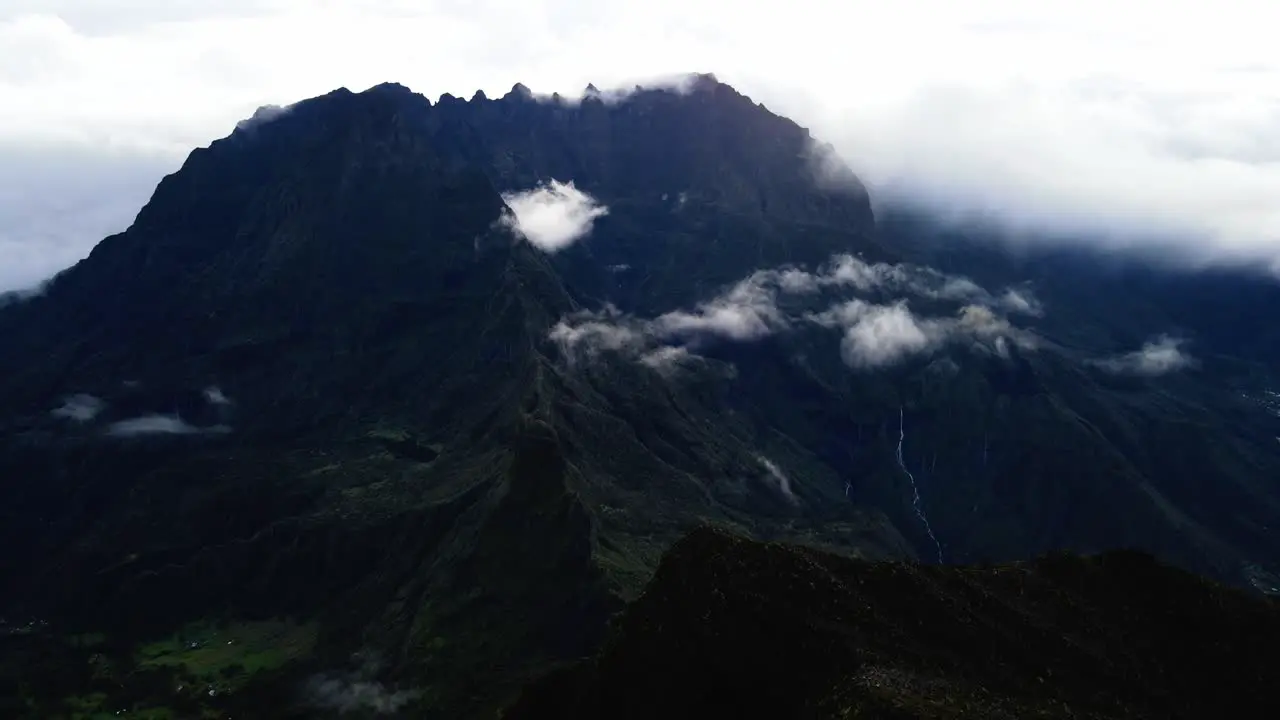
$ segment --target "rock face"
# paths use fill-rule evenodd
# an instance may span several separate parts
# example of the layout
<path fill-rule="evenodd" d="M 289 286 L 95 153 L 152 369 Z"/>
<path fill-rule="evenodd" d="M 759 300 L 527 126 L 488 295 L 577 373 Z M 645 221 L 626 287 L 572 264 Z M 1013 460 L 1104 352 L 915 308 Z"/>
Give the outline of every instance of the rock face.
<path fill-rule="evenodd" d="M 1277 419 L 1264 403 L 1272 371 L 1243 347 L 1211 369 L 1162 379 L 1113 376 L 1080 359 L 1165 330 L 1170 318 L 1118 289 L 1084 334 L 1036 333 L 1036 313 L 1015 314 L 999 286 L 1020 283 L 1022 267 L 932 251 L 920 230 L 877 226 L 866 189 L 802 129 L 707 75 L 673 88 L 587 94 L 579 103 L 539 97 L 520 84 L 499 99 L 424 98 L 394 83 L 261 110 L 164 179 L 128 231 L 109 237 L 34 297 L 10 298 L 0 309 L 0 580 L 0 617 L 21 619 L 1 636 L 22 646 L 0 656 L 0 686 L 25 688 L 0 714 L 179 708 L 257 717 L 321 715 L 356 709 L 490 718 L 533 675 L 597 649 L 610 616 L 644 588 L 665 549 L 690 530 L 711 521 L 764 540 L 783 540 L 871 559 L 1011 560 L 1058 548 L 1092 552 L 1130 545 L 1231 582 L 1270 587 L 1280 560 Z M 571 182 L 605 208 L 587 238 L 545 254 L 510 231 L 518 193 Z M 866 340 L 890 339 L 906 329 L 909 352 L 866 368 Z M 1079 294 L 1021 287 L 1055 314 L 1055 301 L 1089 307 Z M 214 656 L 184 646 L 226 637 L 245 651 Z M 261 658 L 278 633 L 291 652 Z"/>
<path fill-rule="evenodd" d="M 547 257 L 505 229 L 503 192 L 550 179 L 574 180 L 610 202 L 611 221 L 627 228 L 613 250 L 704 257 L 687 233 L 646 226 L 662 188 L 703 209 L 696 224 L 721 216 L 777 217 L 749 238 L 780 260 L 789 253 L 771 232 L 811 212 L 843 246 L 871 223 L 865 192 L 828 193 L 802 181 L 807 133 L 720 85 L 694 96 L 647 90 L 626 103 L 554 108 L 517 89 L 501 100 L 430 102 L 389 83 L 356 95 L 344 89 L 282 109 L 261 111 L 163 180 L 128 231 L 106 239 L 38 296 L 0 312 L 0 406 L 3 410 L 0 584 L 23 590 L 3 598 L 3 614 L 38 617 L 63 632 L 110 629 L 111 657 L 128 667 L 131 686 L 169 686 L 139 661 L 135 647 L 200 621 L 284 617 L 317 623 L 314 658 L 271 676 L 291 689 L 301 673 L 341 670 L 354 649 L 382 656 L 376 680 L 403 683 L 416 701 L 457 714 L 497 707 L 536 669 L 595 648 L 610 613 L 643 584 L 664 546 L 705 517 L 755 524 L 761 533 L 808 536 L 887 557 L 911 552 L 881 513 L 849 507 L 823 515 L 789 517 L 766 488 L 751 506 L 726 507 L 709 488 L 763 474 L 745 430 L 719 426 L 721 388 L 705 381 L 674 393 L 662 375 L 640 364 L 586 373 L 566 366 L 547 333 L 581 301 Z M 49 713 L 68 697 L 116 697 L 122 682 L 35 672 L 16 651 L 7 670 L 32 689 L 24 702 Z M 281 713 L 297 699 L 275 686 L 257 696 L 251 687 L 200 699 L 207 707 Z M 754 262 L 740 257 L 707 276 L 731 278 Z M 760 151 L 743 154 L 738 144 L 759 140 Z"/>
<path fill-rule="evenodd" d="M 558 671 L 527 689 L 505 718 L 799 717 L 810 718 L 1185 718 L 1274 716 L 1280 703 L 1263 689 L 1280 670 L 1280 650 L 1272 640 L 1280 630 L 1280 606 L 1275 601 L 1220 587 L 1130 551 L 1092 556 L 1051 556 L 1013 565 L 946 567 L 864 562 L 798 547 L 762 544 L 706 528 L 680 541 L 665 557 L 647 591 L 625 610 L 598 657 Z"/>

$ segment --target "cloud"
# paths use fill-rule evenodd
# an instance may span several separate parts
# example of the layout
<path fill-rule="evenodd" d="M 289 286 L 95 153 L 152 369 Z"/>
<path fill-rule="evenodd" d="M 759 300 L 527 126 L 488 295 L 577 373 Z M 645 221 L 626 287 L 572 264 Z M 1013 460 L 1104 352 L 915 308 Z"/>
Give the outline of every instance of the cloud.
<path fill-rule="evenodd" d="M 61 406 L 51 411 L 51 415 L 81 423 L 89 422 L 97 416 L 107 405 L 104 401 L 94 396 L 86 394 L 77 394 L 66 398 Z"/>
<path fill-rule="evenodd" d="M 862 293 L 877 293 L 894 296 L 907 294 L 930 300 L 975 303 L 996 307 L 1006 311 L 1035 316 L 1043 311 L 1030 288 L 1006 289 L 998 298 L 967 277 L 942 273 L 932 268 L 908 264 L 870 263 L 854 255 L 842 254 L 834 257 L 828 265 L 813 273 L 795 268 L 757 272 L 756 283 L 776 285 L 782 292 L 801 295 L 815 293 L 827 288 L 849 288 Z"/>
<path fill-rule="evenodd" d="M 203 391 L 203 395 L 210 404 L 220 406 L 227 406 L 233 403 L 223 392 L 218 386 L 210 386 Z"/>
<path fill-rule="evenodd" d="M 763 338 L 786 326 L 788 321 L 776 305 L 776 294 L 770 286 L 770 273 L 756 273 L 728 288 L 725 292 L 691 309 L 668 312 L 654 319 L 640 319 L 621 312 L 614 305 L 607 305 L 599 311 L 579 311 L 561 318 L 550 330 L 549 336 L 569 359 L 590 358 L 609 351 L 638 355 L 645 352 L 648 366 L 669 365 L 672 360 L 693 358 L 689 352 L 677 353 L 667 342 L 696 342 L 704 339 L 717 338 L 741 342 Z"/>
<path fill-rule="evenodd" d="M 676 311 L 659 316 L 653 324 L 653 330 L 661 336 L 680 337 L 712 335 L 738 341 L 755 340 L 769 335 L 786 326 L 786 320 L 776 306 L 776 296 L 769 284 L 771 277 L 768 273 L 757 273 L 733 286 L 729 291 L 707 302 L 699 304 L 692 312 Z"/>
<path fill-rule="evenodd" d="M 854 256 L 840 255 L 813 273 L 796 267 L 759 270 L 692 309 L 667 312 L 653 319 L 636 318 L 609 304 L 599 311 L 579 311 L 561 318 L 548 334 L 570 362 L 612 351 L 639 358 L 644 365 L 669 370 L 675 362 L 698 358 L 688 349 L 708 340 L 751 342 L 788 330 L 797 322 L 842 330 L 841 352 L 846 365 L 859 370 L 882 368 L 954 343 L 964 343 L 1006 357 L 1011 343 L 1028 351 L 1039 346 L 1034 334 L 1014 326 L 996 310 L 1038 316 L 1042 310 L 1029 290 L 1008 290 L 996 297 L 969 279 L 911 265 L 869 264 Z M 884 302 L 856 299 L 836 302 L 819 312 L 786 311 L 779 305 L 782 295 L 812 303 L 825 297 L 822 293 L 851 291 L 866 295 L 897 296 Z M 954 316 L 919 317 L 909 309 L 904 293 L 935 302 L 944 301 L 957 304 Z"/>
<path fill-rule="evenodd" d="M 359 90 L 390 79 L 403 82 L 432 98 L 446 91 L 466 98 L 477 88 L 498 97 L 519 80 L 540 93 L 578 96 L 589 81 L 608 90 L 707 69 L 775 111 L 791 116 L 833 146 L 871 188 L 873 197 L 923 203 L 934 210 L 981 214 L 1027 230 L 1028 242 L 1052 234 L 1108 247 L 1170 245 L 1186 260 L 1274 263 L 1280 251 L 1280 216 L 1272 199 L 1280 194 L 1280 144 L 1273 131 L 1280 113 L 1280 66 L 1266 30 L 1280 10 L 1249 0 L 1195 1 L 1176 4 L 1028 3 L 983 0 L 957 5 L 934 0 L 904 0 L 891 6 L 864 0 L 839 5 L 799 0 L 784 17 L 715 0 L 694 4 L 657 0 L 640 5 L 603 0 L 587 9 L 566 0 L 520 6 L 490 1 L 413 5 L 394 0 L 374 0 L 357 8 L 292 0 L 137 0 L 107 9 L 89 0 L 15 0 L 0 6 L 0 106 L 20 110 L 0 116 L 0 145 L 107 148 L 149 167 L 148 153 L 162 153 L 174 168 L 189 149 L 222 136 L 257 107 L 321 94 L 340 85 Z M 129 217 L 47 213 L 40 223 L 67 253 L 48 260 L 41 277 L 74 260 Z M 91 195 L 105 206 L 139 207 L 111 178 L 95 178 Z M 20 175 L 0 182 L 0 196 L 23 190 Z M 75 167 L 58 171 L 69 184 L 79 181 Z M 338 55 L 331 50 L 337 40 L 355 51 Z M 48 201 L 62 203 L 62 189 L 55 185 Z M 1188 36 L 1196 37 L 1196 53 L 1185 52 Z M 164 173 L 147 171 L 152 185 Z"/>
<path fill-rule="evenodd" d="M 797 499 L 792 490 L 790 480 L 780 469 L 776 464 L 767 458 L 761 455 L 757 455 L 756 459 L 764 467 L 768 474 L 770 479 L 774 482 L 777 488 L 786 499 L 792 503 L 796 503 Z"/>
<path fill-rule="evenodd" d="M 1159 376 L 1195 366 L 1195 360 L 1181 349 L 1186 341 L 1165 335 L 1145 343 L 1141 349 L 1122 355 L 1095 361 L 1092 363 L 1109 373 L 1145 376 Z"/>
<path fill-rule="evenodd" d="M 496 98 L 519 80 L 538 92 L 578 96 L 589 81 L 606 90 L 707 69 L 771 109 L 793 117 L 847 160 L 878 199 L 907 200 L 950 212 L 981 214 L 1027 230 L 1027 242 L 1053 233 L 1106 247 L 1169 244 L 1186 260 L 1274 263 L 1280 251 L 1280 141 L 1274 131 L 1280 114 L 1280 67 L 1269 32 L 1280 9 L 1250 0 L 1112 3 L 907 0 L 889 5 L 862 0 L 841 4 L 796 0 L 783 15 L 720 0 L 578 3 L 565 0 L 515 6 L 490 0 L 421 4 L 376 0 L 353 7 L 296 0 L 136 0 L 106 5 L 88 0 L 12 0 L 0 6 L 0 107 L 16 109 L 0 115 L 0 147 L 40 147 L 0 180 L 0 198 L 24 191 L 23 171 L 40 171 L 44 155 L 103 148 L 120 156 L 121 172 L 84 178 L 76 165 L 59 165 L 45 204 L 78 207 L 70 196 L 81 194 L 109 212 L 81 213 L 42 209 L 26 223 L 43 228 L 34 240 L 0 222 L 0 268 L 9 269 L 28 241 L 61 249 L 35 252 L 40 265 L 17 279 L 29 284 L 82 256 L 103 235 L 122 228 L 144 200 L 123 178 L 143 174 L 151 187 L 192 148 L 219 138 L 261 105 L 294 101 L 344 86 L 357 90 L 394 79 L 434 98 L 445 92 L 468 98 L 477 87 Z M 336 41 L 353 52 L 332 53 Z"/>
<path fill-rule="evenodd" d="M 1014 326 L 986 306 L 968 305 L 961 307 L 953 317 L 919 317 L 911 311 L 905 298 L 885 305 L 854 299 L 806 316 L 810 322 L 825 327 L 843 329 L 841 351 L 844 362 L 852 368 L 860 370 L 876 369 L 899 363 L 911 357 L 931 353 L 948 344 L 965 344 L 987 350 L 1001 356 L 1007 356 L 1010 343 L 1027 350 L 1035 350 L 1039 344 L 1032 333 Z"/>
<path fill-rule="evenodd" d="M 896 363 L 911 355 L 921 353 L 940 343 L 943 335 L 932 323 L 918 321 L 902 301 L 891 305 L 870 305 L 857 300 L 843 306 L 843 318 L 847 323 L 841 346 L 842 356 L 846 363 L 855 368 L 874 368 Z"/>
<path fill-rule="evenodd" d="M 521 83 L 518 87 L 530 97 L 539 102 L 552 102 L 569 107 L 576 106 L 588 98 L 599 101 L 606 105 L 618 105 L 624 103 L 637 92 L 644 89 L 662 89 L 674 92 L 680 95 L 689 95 L 703 82 L 715 82 L 718 78 L 712 73 L 696 73 L 687 69 L 683 71 L 645 76 L 642 83 L 614 85 L 607 85 L 602 88 L 596 87 L 594 83 L 590 83 L 578 90 L 544 92 L 531 89 Z M 678 203 L 683 204 L 684 198 L 682 193 Z"/>
<path fill-rule="evenodd" d="M 1039 316 L 1043 314 L 1043 309 L 1040 303 L 1029 291 L 1012 289 L 1007 289 L 998 299 L 998 305 L 1006 311 L 1033 316 Z"/>
<path fill-rule="evenodd" d="M 133 437 L 151 435 L 182 435 L 206 433 L 223 433 L 230 431 L 226 426 L 215 426 L 207 428 L 202 428 L 191 425 L 176 415 L 153 414 L 111 423 L 106 430 L 107 434 L 116 437 Z"/>
<path fill-rule="evenodd" d="M 673 346 L 662 346 L 646 352 L 639 357 L 639 362 L 665 375 L 671 375 L 683 365 L 699 358 L 686 348 Z"/>
<path fill-rule="evenodd" d="M 25 298 L 38 293 L 46 280 L 86 256 L 91 248 L 107 234 L 124 230 L 143 206 L 160 177 L 177 167 L 181 160 L 156 153 L 71 142 L 63 143 L 35 142 L 28 144 L 8 140 L 0 133 L 0 292 L 19 289 Z"/>
<path fill-rule="evenodd" d="M 288 106 L 283 107 L 278 105 L 268 104 L 256 109 L 253 115 L 236 123 L 236 129 L 243 132 L 250 132 L 287 114 L 291 111 L 292 107 Z"/>
<path fill-rule="evenodd" d="M 373 680 L 361 679 L 354 673 L 340 674 L 334 673 L 317 675 L 309 679 L 305 687 L 305 693 L 312 707 L 336 711 L 340 713 L 367 711 L 382 714 L 396 713 L 420 696 L 421 692 L 412 690 L 390 690 L 383 683 Z"/>
<path fill-rule="evenodd" d="M 649 342 L 644 324 L 621 313 L 615 306 L 607 305 L 599 311 L 579 311 L 561 318 L 549 332 L 550 339 L 557 343 L 563 355 L 571 359 L 582 357 L 592 358 L 605 351 L 629 351 L 636 352 L 644 348 Z"/>
<path fill-rule="evenodd" d="M 503 199 L 512 211 L 502 220 L 513 232 L 544 252 L 553 253 L 568 247 L 591 232 L 595 219 L 607 215 L 609 210 L 589 195 L 577 189 L 571 181 L 563 183 L 553 180 L 548 184 L 531 190 L 504 194 Z"/>

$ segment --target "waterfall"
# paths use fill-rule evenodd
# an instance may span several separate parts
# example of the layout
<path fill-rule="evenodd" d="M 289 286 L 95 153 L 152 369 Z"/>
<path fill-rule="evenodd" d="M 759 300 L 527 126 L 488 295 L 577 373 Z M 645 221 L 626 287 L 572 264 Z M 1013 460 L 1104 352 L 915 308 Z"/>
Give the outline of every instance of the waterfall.
<path fill-rule="evenodd" d="M 936 547 L 938 563 L 943 563 L 943 552 L 940 544 L 923 509 L 917 484 L 912 473 L 907 468 L 904 460 L 903 449 L 905 438 L 904 411 L 900 405 L 899 417 L 900 421 L 900 434 L 896 452 L 896 459 L 902 471 L 909 479 L 913 495 L 913 509 L 924 526 L 929 537 Z"/>

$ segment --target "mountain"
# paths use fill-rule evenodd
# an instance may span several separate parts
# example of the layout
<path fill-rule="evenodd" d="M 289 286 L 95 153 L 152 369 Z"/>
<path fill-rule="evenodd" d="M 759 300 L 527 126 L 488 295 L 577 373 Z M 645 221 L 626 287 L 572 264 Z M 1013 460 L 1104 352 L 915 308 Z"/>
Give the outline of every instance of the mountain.
<path fill-rule="evenodd" d="M 793 546 L 761 544 L 708 528 L 681 540 L 661 563 L 647 592 L 626 609 L 602 651 L 594 658 L 560 670 L 528 688 L 506 717 L 510 720 L 529 718 L 774 717 L 837 718 L 1185 718 L 1274 716 L 1280 707 L 1272 694 L 1258 691 L 1280 671 L 1280 653 L 1270 639 L 1280 632 L 1280 603 L 1211 584 L 1140 553 L 1117 551 L 1089 557 L 1054 555 L 1009 565 L 949 567 L 867 562 Z"/>
<path fill-rule="evenodd" d="M 134 222 L 33 296 L 0 307 L 0 643 L 8 715 L 48 717 L 112 711 L 314 718 L 349 712 L 491 717 L 533 676 L 598 649 L 612 616 L 641 593 L 667 547 L 708 522 L 766 541 L 785 541 L 872 560 L 971 562 L 1023 559 L 1051 549 L 1091 552 L 1131 546 L 1225 582 L 1270 589 L 1280 566 L 1277 426 L 1270 369 L 1257 347 L 1224 342 L 1221 357 L 1175 345 L 1129 355 L 1149 338 L 1197 327 L 1174 306 L 1149 313 L 1148 287 L 1113 283 L 1105 311 L 1065 277 L 1091 283 L 1087 262 L 1067 274 L 1055 259 L 1020 265 L 981 245 L 955 257 L 942 233 L 917 222 L 875 218 L 867 190 L 804 129 L 706 75 L 674 88 L 638 88 L 619 97 L 589 92 L 580 103 L 536 96 L 519 84 L 501 98 L 427 100 L 394 83 L 262 110 L 165 177 Z M 589 235 L 554 253 L 528 243 L 517 209 L 532 193 L 568 190 L 598 203 Z"/>

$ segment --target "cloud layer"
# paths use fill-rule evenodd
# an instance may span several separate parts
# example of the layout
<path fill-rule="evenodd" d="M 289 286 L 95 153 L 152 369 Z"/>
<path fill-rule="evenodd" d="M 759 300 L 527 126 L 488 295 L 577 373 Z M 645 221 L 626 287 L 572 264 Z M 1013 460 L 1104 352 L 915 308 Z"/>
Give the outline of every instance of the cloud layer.
<path fill-rule="evenodd" d="M 1065 237 L 1112 246 L 1171 244 L 1185 260 L 1275 263 L 1280 254 L 1280 141 L 1280 65 L 1270 30 L 1280 18 L 1280 7 L 1257 0 L 1014 3 L 1008 0 L 819 3 L 797 0 L 783 13 L 724 0 L 580 3 L 563 0 L 515 5 L 487 0 L 416 5 L 395 0 L 372 0 L 358 7 L 293 0 L 137 0 L 110 8 L 89 0 L 14 0 L 0 5 L 0 107 L 16 109 L 0 115 L 0 290 L 29 285 L 82 256 L 102 235 L 125 228 L 149 190 L 190 149 L 224 135 L 261 105 L 287 103 L 344 86 L 359 90 L 391 79 L 434 97 L 446 92 L 467 98 L 477 87 L 495 97 L 519 80 L 538 92 L 576 95 L 591 81 L 603 89 L 690 71 L 711 71 L 771 109 L 794 117 L 837 148 L 880 198 L 896 197 L 951 211 L 989 215 L 1037 236 L 1049 228 Z M 44 191 L 28 190 L 31 174 L 50 175 Z M 335 43 L 353 50 L 335 55 Z"/>
<path fill-rule="evenodd" d="M 86 394 L 78 394 L 65 398 L 63 404 L 51 411 L 51 415 L 80 423 L 85 423 L 94 419 L 107 406 L 104 401 L 94 396 Z"/>
<path fill-rule="evenodd" d="M 591 196 L 575 187 L 572 181 L 564 183 L 553 180 L 548 184 L 526 191 L 504 194 L 503 199 L 511 210 L 502 220 L 515 234 L 544 252 L 553 253 L 568 247 L 591 232 L 595 219 L 608 214 L 608 209 L 600 204 Z"/>
<path fill-rule="evenodd" d="M 1105 359 L 1093 361 L 1095 365 L 1108 372 L 1115 374 L 1145 376 L 1149 377 L 1163 375 L 1195 366 L 1195 360 L 1183 350 L 1186 341 L 1168 336 L 1161 336 L 1144 344 L 1139 350 Z"/>
<path fill-rule="evenodd" d="M 611 351 L 639 358 L 644 364 L 669 370 L 696 357 L 689 349 L 709 340 L 750 342 L 800 326 L 816 326 L 840 330 L 843 362 L 860 370 L 882 368 L 956 343 L 979 347 L 1000 355 L 1007 355 L 1009 342 L 1030 350 L 1038 344 L 1031 332 L 1015 327 L 999 313 L 1041 314 L 1039 303 L 1028 289 L 1008 290 L 995 296 L 969 279 L 911 265 L 870 264 L 851 255 L 840 255 L 814 273 L 794 267 L 758 271 L 693 309 L 672 311 L 651 319 L 635 318 L 609 305 L 597 311 L 580 311 L 560 319 L 548 334 L 569 360 L 590 359 Z M 951 316 L 916 316 L 903 295 L 960 306 Z M 851 292 L 880 297 L 877 301 L 857 298 L 830 303 L 825 311 L 802 311 L 800 304 Z"/>
<path fill-rule="evenodd" d="M 775 486 L 778 491 L 791 503 L 796 503 L 797 499 L 791 487 L 791 481 L 781 470 L 776 464 L 764 456 L 760 455 L 757 459 L 766 471 L 770 480 Z"/>
<path fill-rule="evenodd" d="M 227 426 L 219 425 L 208 427 L 200 427 L 189 424 L 177 415 L 152 414 L 110 423 L 105 431 L 108 435 L 121 438 L 162 435 L 223 434 L 231 431 Z"/>

